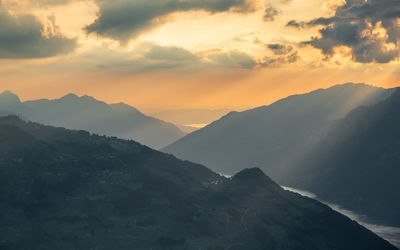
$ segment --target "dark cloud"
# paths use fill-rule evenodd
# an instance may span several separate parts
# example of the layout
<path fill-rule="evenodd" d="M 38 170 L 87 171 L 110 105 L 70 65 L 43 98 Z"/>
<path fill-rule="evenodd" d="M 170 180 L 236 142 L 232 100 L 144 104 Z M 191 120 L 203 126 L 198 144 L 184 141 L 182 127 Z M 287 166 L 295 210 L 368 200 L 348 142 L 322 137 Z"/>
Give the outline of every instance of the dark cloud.
<path fill-rule="evenodd" d="M 271 57 L 265 57 L 264 59 L 258 60 L 251 55 L 245 52 L 237 50 L 227 51 L 212 51 L 194 52 L 180 47 L 172 46 L 162 46 L 152 43 L 144 42 L 138 44 L 136 49 L 130 52 L 124 51 L 115 51 L 108 48 L 102 47 L 85 56 L 98 63 L 99 68 L 122 72 L 132 73 L 133 72 L 137 73 L 161 70 L 167 69 L 182 72 L 199 72 L 217 69 L 249 69 L 265 67 L 275 67 L 296 62 L 299 58 L 296 51 L 291 45 L 277 44 L 264 44 L 272 50 L 273 54 Z"/>
<path fill-rule="evenodd" d="M 274 7 L 272 6 L 267 6 L 265 10 L 265 13 L 263 17 L 263 20 L 266 22 L 274 21 L 276 16 L 279 15 L 280 11 Z"/>
<path fill-rule="evenodd" d="M 100 48 L 100 54 L 97 50 L 85 56 L 101 64 L 97 67 L 105 68 L 127 72 L 143 72 L 167 69 L 171 70 L 192 72 L 195 71 L 204 71 L 219 68 L 234 68 L 249 69 L 259 66 L 254 58 L 246 53 L 239 51 L 217 52 L 205 52 L 195 53 L 186 49 L 174 46 L 170 46 L 166 47 L 150 43 L 143 43 L 136 51 L 128 52 L 118 52 L 105 48 Z"/>
<path fill-rule="evenodd" d="M 258 64 L 259 67 L 278 67 L 287 64 L 296 63 L 299 59 L 298 53 L 295 47 L 289 44 L 279 43 L 266 43 L 258 39 L 257 38 L 254 42 L 257 44 L 264 46 L 274 54 L 267 56 L 265 56 Z"/>
<path fill-rule="evenodd" d="M 196 10 L 203 10 L 212 13 L 216 13 L 229 11 L 242 12 L 242 13 L 255 11 L 256 0 L 116 0 L 112 1 L 106 0 L 96 0 L 100 10 L 97 18 L 94 22 L 86 27 L 87 33 L 94 33 L 101 36 L 106 37 L 125 42 L 161 25 L 168 21 L 167 15 L 177 12 Z"/>
<path fill-rule="evenodd" d="M 299 22 L 295 20 L 290 20 L 286 25 L 286 26 L 291 27 L 299 28 L 303 28 L 308 24 L 305 22 Z"/>
<path fill-rule="evenodd" d="M 263 18 L 264 22 L 270 22 L 275 21 L 276 17 L 282 13 L 279 9 L 275 7 L 277 5 L 282 6 L 280 5 L 285 5 L 289 4 L 294 0 L 269 0 L 268 2 L 272 3 L 270 4 L 266 4 L 266 5 Z"/>
<path fill-rule="evenodd" d="M 299 28 L 319 25 L 323 26 L 319 32 L 321 37 L 315 37 L 305 43 L 321 50 L 325 55 L 330 56 L 334 53 L 334 49 L 339 46 L 345 46 L 351 49 L 353 60 L 362 63 L 368 63 L 372 62 L 383 63 L 387 63 L 396 59 L 400 56 L 400 25 L 399 21 L 400 15 L 400 0 L 347 0 L 345 5 L 337 7 L 335 15 L 330 18 L 320 18 L 307 22 L 301 22 L 291 21 L 286 25 Z"/>
<path fill-rule="evenodd" d="M 263 61 L 260 65 L 263 67 L 267 67 L 276 66 L 274 67 L 280 66 L 285 64 L 289 64 L 297 62 L 299 59 L 299 57 L 297 51 L 294 51 L 286 54 L 282 54 L 278 56 L 274 57 L 265 57 Z"/>
<path fill-rule="evenodd" d="M 307 22 L 302 21 L 300 22 L 299 22 L 295 20 L 291 20 L 285 25 L 289 27 L 300 28 L 298 29 L 303 28 L 312 27 L 318 25 L 328 25 L 333 23 L 335 19 L 336 18 L 324 18 L 320 17 L 322 18 L 315 19 L 311 21 Z"/>
<path fill-rule="evenodd" d="M 266 46 L 276 55 L 285 55 L 293 51 L 293 47 L 291 45 L 275 44 L 267 44 Z"/>
<path fill-rule="evenodd" d="M 50 57 L 70 52 L 75 49 L 77 44 L 75 39 L 68 39 L 59 33 L 43 35 L 44 28 L 43 24 L 33 15 L 23 15 L 15 16 L 10 14 L 3 9 L 1 9 L 1 2 L 0 4 L 0 58 L 41 58 Z"/>

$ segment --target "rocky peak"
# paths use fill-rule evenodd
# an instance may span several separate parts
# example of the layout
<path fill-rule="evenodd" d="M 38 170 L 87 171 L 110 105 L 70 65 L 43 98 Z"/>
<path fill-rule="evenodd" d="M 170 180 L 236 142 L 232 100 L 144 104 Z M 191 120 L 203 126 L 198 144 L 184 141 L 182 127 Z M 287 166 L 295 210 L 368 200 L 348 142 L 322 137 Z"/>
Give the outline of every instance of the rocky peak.
<path fill-rule="evenodd" d="M 279 185 L 277 184 L 271 179 L 259 168 L 248 168 L 250 169 L 245 169 L 241 171 L 233 176 L 232 181 L 236 183 L 242 183 L 248 185 L 260 187 L 264 188 L 281 189 Z"/>
<path fill-rule="evenodd" d="M 79 98 L 76 94 L 70 93 L 60 98 L 60 100 L 69 101 L 75 100 L 79 100 Z"/>

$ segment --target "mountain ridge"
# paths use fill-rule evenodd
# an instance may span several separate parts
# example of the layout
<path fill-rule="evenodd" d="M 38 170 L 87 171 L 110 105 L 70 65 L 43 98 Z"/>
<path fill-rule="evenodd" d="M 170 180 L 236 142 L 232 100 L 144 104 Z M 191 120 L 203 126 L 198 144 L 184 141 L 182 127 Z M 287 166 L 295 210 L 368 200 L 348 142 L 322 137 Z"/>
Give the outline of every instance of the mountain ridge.
<path fill-rule="evenodd" d="M 27 119 L 45 124 L 76 129 L 84 129 L 96 133 L 136 140 L 142 143 L 155 148 L 160 148 L 170 143 L 183 136 L 185 133 L 173 124 L 145 115 L 135 108 L 124 103 L 108 104 L 104 102 L 87 95 L 80 96 L 70 93 L 57 99 L 46 99 L 32 100 L 21 102 L 10 102 L 9 95 L 15 96 L 19 100 L 18 96 L 6 90 L 0 97 L 0 110 L 17 114 Z"/>
<path fill-rule="evenodd" d="M 291 145 L 291 154 L 302 154 L 295 152 L 302 150 L 297 145 L 317 129 L 324 127 L 332 120 L 343 117 L 354 108 L 364 104 L 376 103 L 390 95 L 391 91 L 363 84 L 354 84 L 336 85 L 327 89 L 321 89 L 305 94 L 289 96 L 270 105 L 258 107 L 250 110 L 239 112 L 232 112 L 207 126 L 191 133 L 162 149 L 162 151 L 174 154 L 179 157 L 204 164 L 219 172 L 230 175 L 247 165 L 260 167 L 269 174 L 273 176 L 279 170 L 267 169 L 273 167 L 288 164 L 282 161 L 285 157 L 280 157 L 283 153 L 282 149 Z M 265 148 L 270 151 L 261 152 Z M 249 158 L 241 158 L 246 154 Z M 222 156 L 230 156 L 227 158 Z M 266 158 L 266 154 L 270 159 Z"/>

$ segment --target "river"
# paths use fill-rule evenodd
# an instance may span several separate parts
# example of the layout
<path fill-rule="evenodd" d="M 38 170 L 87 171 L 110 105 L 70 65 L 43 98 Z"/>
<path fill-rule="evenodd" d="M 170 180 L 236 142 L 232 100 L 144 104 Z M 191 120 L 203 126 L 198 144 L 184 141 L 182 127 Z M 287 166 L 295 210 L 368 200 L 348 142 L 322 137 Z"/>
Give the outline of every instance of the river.
<path fill-rule="evenodd" d="M 357 222 L 381 237 L 400 249 L 400 228 L 373 224 L 365 222 L 366 217 L 353 212 L 342 208 L 338 205 L 329 203 L 319 199 L 316 195 L 310 192 L 282 186 L 286 190 L 292 191 L 300 194 L 317 200 L 329 206 L 336 211 L 344 215 Z"/>

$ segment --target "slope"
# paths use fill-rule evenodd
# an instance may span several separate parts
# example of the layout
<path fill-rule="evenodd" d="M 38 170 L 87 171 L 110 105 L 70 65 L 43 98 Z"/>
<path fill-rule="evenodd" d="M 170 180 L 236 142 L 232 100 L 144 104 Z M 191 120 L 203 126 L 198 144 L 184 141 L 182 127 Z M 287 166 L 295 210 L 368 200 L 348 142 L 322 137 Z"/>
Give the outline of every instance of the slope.
<path fill-rule="evenodd" d="M 368 107 L 361 107 L 351 112 L 343 119 L 333 124 L 314 149 L 300 161 L 296 165 L 291 174 L 280 180 L 284 184 L 312 191 L 322 198 L 334 202 L 359 213 L 368 215 L 376 222 L 400 227 L 400 186 L 399 182 L 400 170 L 400 88 L 386 100 L 376 105 Z"/>
<path fill-rule="evenodd" d="M 307 94 L 291 96 L 269 105 L 242 112 L 233 112 L 204 128 L 194 132 L 173 143 L 162 150 L 181 158 L 201 163 L 220 173 L 231 174 L 241 170 L 245 166 L 256 166 L 261 168 L 274 179 L 279 180 L 287 173 L 287 169 L 295 164 L 301 156 L 310 150 L 319 138 L 318 134 L 326 128 L 331 121 L 344 117 L 348 112 L 361 105 L 375 104 L 390 95 L 391 91 L 362 84 L 344 84 L 325 89 L 317 90 Z"/>
<path fill-rule="evenodd" d="M 24 122 L 13 116 L 0 118 L 0 143 L 13 143 L 12 150 L 4 150 L 0 146 L 0 230 L 2 237 L 0 243 L 0 249 L 196 249 L 327 249 L 344 250 L 349 249 L 382 250 L 397 249 L 356 223 L 316 201 L 282 189 L 258 169 L 243 170 L 231 179 L 226 179 L 199 165 L 188 162 L 184 162 L 131 141 L 92 135 L 84 131 L 73 131 Z"/>

